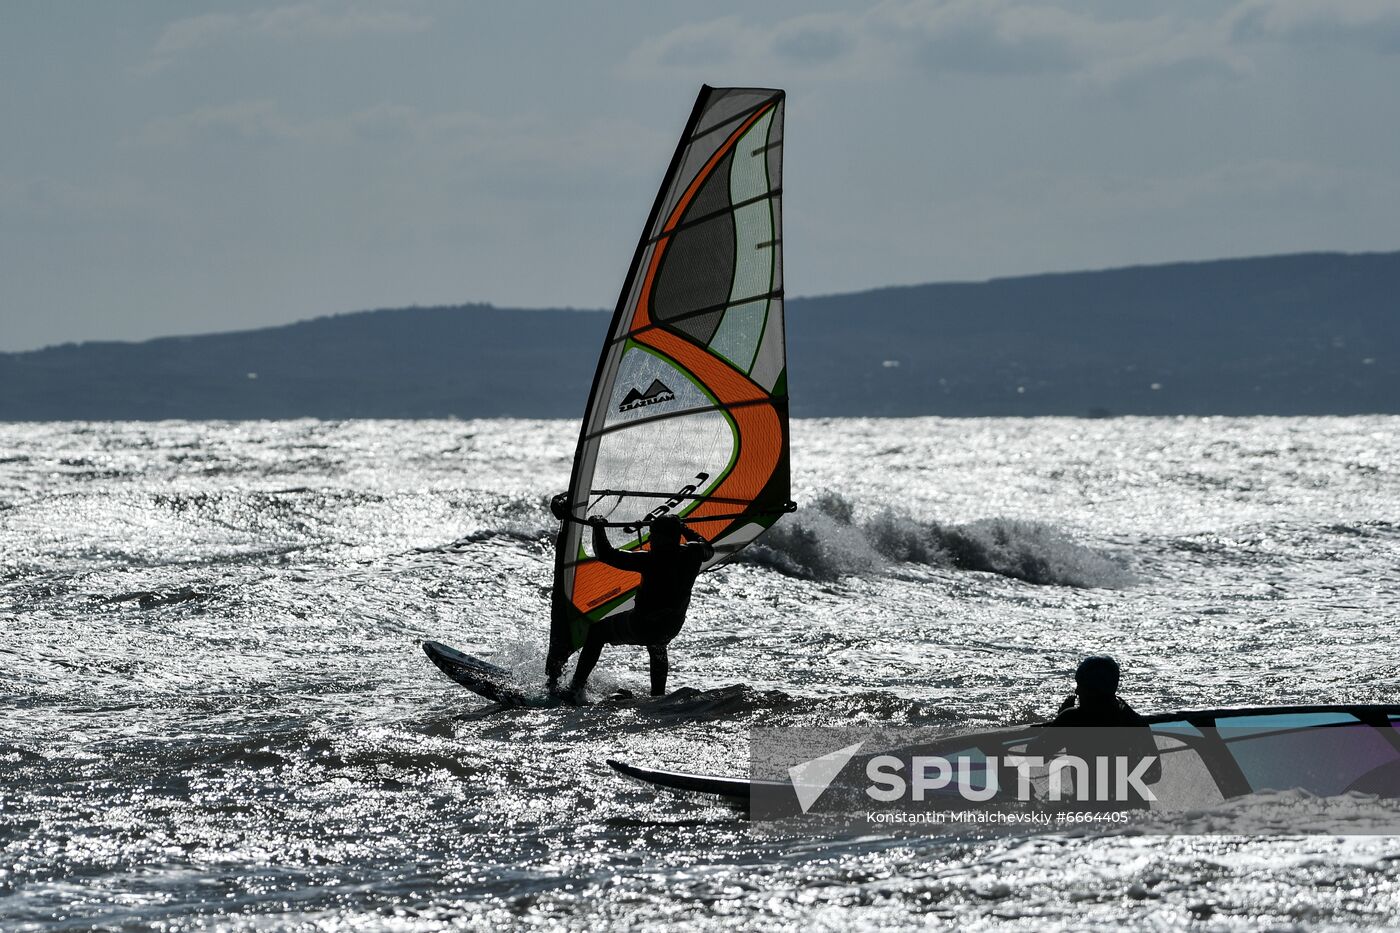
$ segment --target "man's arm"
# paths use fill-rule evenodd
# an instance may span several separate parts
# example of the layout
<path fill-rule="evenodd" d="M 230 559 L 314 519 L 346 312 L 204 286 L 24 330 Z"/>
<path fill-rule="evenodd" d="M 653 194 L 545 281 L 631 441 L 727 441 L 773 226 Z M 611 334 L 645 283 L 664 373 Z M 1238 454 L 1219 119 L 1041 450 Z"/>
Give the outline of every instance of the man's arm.
<path fill-rule="evenodd" d="M 1024 754 L 1033 757 L 1050 758 L 1064 748 L 1063 733 L 1058 732 L 1059 727 L 1072 727 L 1074 717 L 1065 715 L 1075 709 L 1077 698 L 1075 694 L 1070 694 L 1061 704 L 1057 714 L 1036 737 L 1029 742 Z"/>
<path fill-rule="evenodd" d="M 702 550 L 702 561 L 708 561 L 714 555 L 714 548 L 705 538 L 685 524 L 681 523 L 681 537 L 690 544 L 689 546 Z"/>
<path fill-rule="evenodd" d="M 647 563 L 647 554 L 623 551 L 613 547 L 606 537 L 606 520 L 595 516 L 588 520 L 593 529 L 593 547 L 595 556 L 605 563 L 616 568 L 636 572 L 640 572 Z"/>

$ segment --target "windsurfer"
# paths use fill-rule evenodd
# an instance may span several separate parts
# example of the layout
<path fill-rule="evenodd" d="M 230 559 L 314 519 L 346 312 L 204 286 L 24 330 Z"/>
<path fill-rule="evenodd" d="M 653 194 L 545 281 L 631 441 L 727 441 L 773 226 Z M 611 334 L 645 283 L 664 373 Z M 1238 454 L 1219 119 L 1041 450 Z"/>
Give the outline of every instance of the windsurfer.
<path fill-rule="evenodd" d="M 633 609 L 591 624 L 568 691 L 573 699 L 579 699 L 605 645 L 636 645 L 648 648 L 652 696 L 664 695 L 669 669 L 667 645 L 681 631 L 690 602 L 692 588 L 702 566 L 713 556 L 713 548 L 702 536 L 669 514 L 652 521 L 649 551 L 623 551 L 612 546 L 606 535 L 607 520 L 594 516 L 587 521 L 593 528 L 593 546 L 596 557 L 610 566 L 642 575 Z"/>
<path fill-rule="evenodd" d="M 1117 695 L 1120 679 L 1120 667 L 1112 657 L 1091 655 L 1080 662 L 1075 673 L 1076 690 L 1063 701 L 1057 714 L 1043 734 L 1030 744 L 1027 754 L 1048 759 L 1062 750 L 1087 762 L 1106 758 L 1111 772 L 1123 768 L 1126 762 L 1150 761 L 1143 771 L 1142 780 L 1148 784 L 1159 782 L 1162 773 L 1155 742 L 1144 718 Z M 1091 788 L 1079 799 L 1100 801 L 1099 806 L 1106 809 L 1139 809 L 1147 807 L 1147 801 L 1128 791 L 1123 783 L 1127 798 L 1111 798 L 1107 789 L 1114 786 L 1117 775 L 1106 772 L 1103 793 L 1098 787 L 1099 773 L 1096 768 L 1088 779 Z M 1101 732 L 1098 727 L 1117 727 Z"/>
<path fill-rule="evenodd" d="M 1092 656 L 1084 659 L 1075 671 L 1076 691 L 1066 697 L 1051 725 L 1069 727 L 1093 726 L 1124 727 L 1144 725 L 1143 717 L 1117 695 L 1120 678 L 1120 667 L 1113 658 L 1106 656 Z"/>

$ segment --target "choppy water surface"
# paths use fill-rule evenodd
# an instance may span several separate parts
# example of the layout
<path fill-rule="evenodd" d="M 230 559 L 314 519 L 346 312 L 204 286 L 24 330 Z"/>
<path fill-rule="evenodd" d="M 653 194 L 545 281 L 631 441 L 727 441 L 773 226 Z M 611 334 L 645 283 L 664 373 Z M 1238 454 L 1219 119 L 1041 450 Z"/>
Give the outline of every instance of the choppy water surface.
<path fill-rule="evenodd" d="M 0 926 L 4 929 L 398 929 L 536 927 L 753 929 L 898 928 L 944 920 L 963 926 L 1363 926 L 1400 924 L 1400 840 L 1385 837 L 889 836 L 847 839 L 761 837 L 726 809 L 655 792 L 613 776 L 603 759 L 742 774 L 751 725 L 946 723 L 971 727 L 1032 721 L 1053 712 L 1080 655 L 1109 651 L 1125 662 L 1125 695 L 1142 711 L 1223 705 L 1398 700 L 1400 557 L 1400 419 L 829 420 L 794 425 L 795 496 L 804 505 L 743 562 L 702 577 L 688 626 L 672 649 L 674 696 L 563 710 L 494 711 L 435 672 L 416 645 L 431 637 L 538 675 L 551 571 L 547 496 L 565 487 L 575 425 L 560 421 L 0 425 Z M 595 677 L 594 696 L 646 688 L 644 652 L 609 648 Z"/>

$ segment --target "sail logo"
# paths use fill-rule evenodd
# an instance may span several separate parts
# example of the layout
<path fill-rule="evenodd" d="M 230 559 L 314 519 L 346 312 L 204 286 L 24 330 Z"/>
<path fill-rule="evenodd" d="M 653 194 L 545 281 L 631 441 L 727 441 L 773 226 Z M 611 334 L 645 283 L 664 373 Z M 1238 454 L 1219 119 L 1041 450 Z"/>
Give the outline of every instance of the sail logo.
<path fill-rule="evenodd" d="M 650 523 L 656 519 L 668 514 L 688 499 L 694 498 L 695 493 L 699 487 L 709 479 L 709 474 L 704 472 L 698 472 L 693 482 L 683 487 L 669 499 L 653 509 L 638 523 L 631 525 L 624 526 L 623 530 L 631 535 L 637 533 L 641 526 Z"/>
<path fill-rule="evenodd" d="M 653 379 L 644 393 L 634 387 L 630 389 L 619 406 L 618 411 L 625 412 L 655 404 L 675 400 L 675 393 L 658 379 Z"/>

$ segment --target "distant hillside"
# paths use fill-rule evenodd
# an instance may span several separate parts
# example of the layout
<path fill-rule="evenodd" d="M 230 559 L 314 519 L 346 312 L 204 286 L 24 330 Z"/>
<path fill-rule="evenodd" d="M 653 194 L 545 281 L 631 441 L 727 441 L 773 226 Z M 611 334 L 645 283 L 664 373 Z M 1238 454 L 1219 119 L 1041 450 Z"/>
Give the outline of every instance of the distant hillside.
<path fill-rule="evenodd" d="M 1400 253 L 1362 255 L 1306 254 L 894 288 L 788 302 L 791 389 L 793 415 L 1400 414 Z M 262 330 L 127 343 L 89 343 L 0 355 L 0 420 L 351 417 L 579 417 L 609 317 L 601 311 L 521 310 L 468 306 L 355 312 Z"/>

